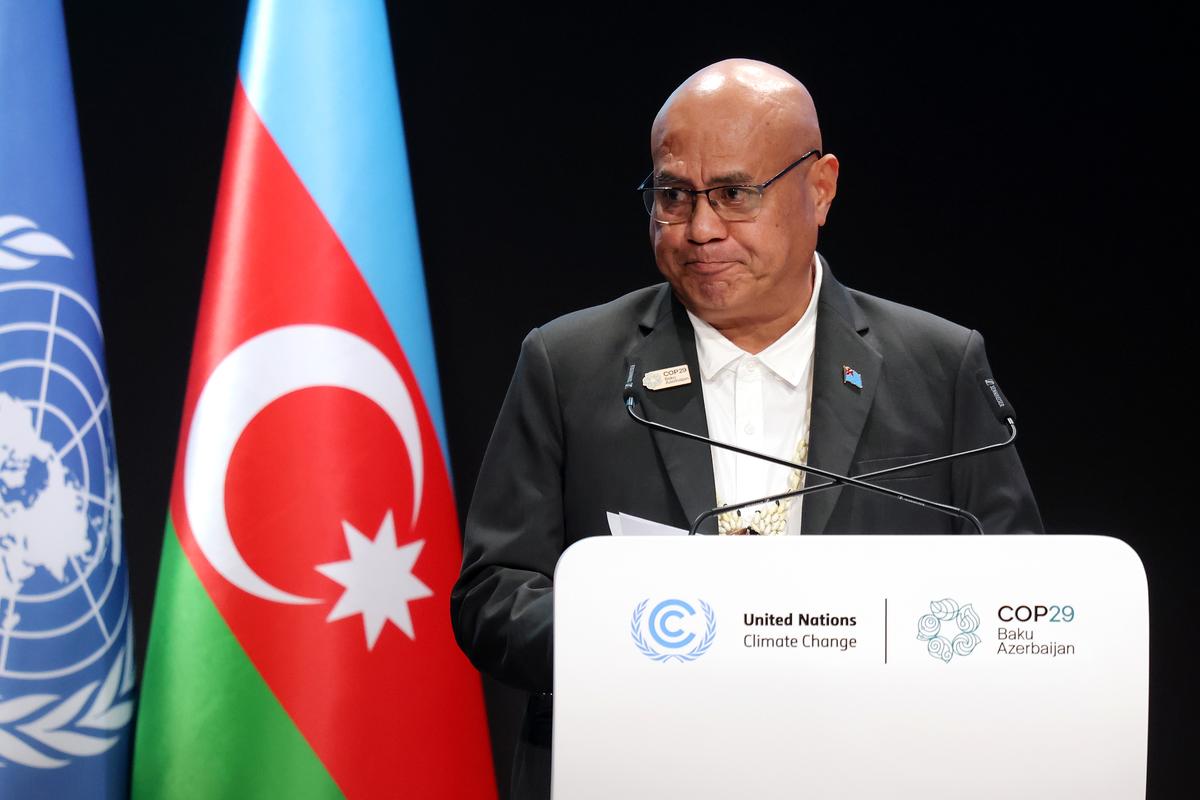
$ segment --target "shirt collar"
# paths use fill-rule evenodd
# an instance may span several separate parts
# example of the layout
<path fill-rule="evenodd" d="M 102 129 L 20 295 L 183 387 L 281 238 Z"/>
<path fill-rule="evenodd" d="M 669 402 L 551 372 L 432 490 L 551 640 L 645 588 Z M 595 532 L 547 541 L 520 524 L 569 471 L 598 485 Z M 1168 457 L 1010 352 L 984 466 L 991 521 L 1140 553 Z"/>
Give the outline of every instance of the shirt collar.
<path fill-rule="evenodd" d="M 803 378 L 815 345 L 815 328 L 818 299 L 822 283 L 822 261 L 814 254 L 814 285 L 808 306 L 796 324 L 756 356 L 766 367 L 795 388 Z M 698 361 L 703 380 L 710 381 L 719 372 L 743 357 L 751 355 L 734 344 L 716 329 L 696 316 L 689 309 L 687 313 L 695 331 Z"/>

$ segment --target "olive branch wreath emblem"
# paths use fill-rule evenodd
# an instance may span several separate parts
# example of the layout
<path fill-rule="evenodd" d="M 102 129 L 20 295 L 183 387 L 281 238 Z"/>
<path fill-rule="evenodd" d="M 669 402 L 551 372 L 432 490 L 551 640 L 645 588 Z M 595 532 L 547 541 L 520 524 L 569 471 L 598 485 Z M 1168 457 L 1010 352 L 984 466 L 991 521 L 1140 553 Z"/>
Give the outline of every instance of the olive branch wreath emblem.
<path fill-rule="evenodd" d="M 631 619 L 631 635 L 638 650 L 652 660 L 658 662 L 668 662 L 676 659 L 680 661 L 692 661 L 707 652 L 715 638 L 716 628 L 715 615 L 709 605 L 702 600 L 698 601 L 706 621 L 705 634 L 699 643 L 687 653 L 663 653 L 656 650 L 645 640 L 641 630 L 641 624 L 649 598 L 639 603 L 634 609 Z"/>
<path fill-rule="evenodd" d="M 0 270 L 26 270 L 40 263 L 41 257 L 54 256 L 73 259 L 74 255 L 60 240 L 40 230 L 35 222 L 27 218 L 15 215 L 0 215 Z"/>
<path fill-rule="evenodd" d="M 86 757 L 101 754 L 119 741 L 115 734 L 129 723 L 133 710 L 133 676 L 132 653 L 128 645 L 118 653 L 104 681 L 92 681 L 65 698 L 52 694 L 28 694 L 0 700 L 0 770 L 8 762 L 36 768 L 58 768 L 71 763 L 60 756 Z M 18 733 L 39 744 L 47 753 L 31 745 Z M 91 702 L 85 713 L 79 715 L 90 698 Z"/>

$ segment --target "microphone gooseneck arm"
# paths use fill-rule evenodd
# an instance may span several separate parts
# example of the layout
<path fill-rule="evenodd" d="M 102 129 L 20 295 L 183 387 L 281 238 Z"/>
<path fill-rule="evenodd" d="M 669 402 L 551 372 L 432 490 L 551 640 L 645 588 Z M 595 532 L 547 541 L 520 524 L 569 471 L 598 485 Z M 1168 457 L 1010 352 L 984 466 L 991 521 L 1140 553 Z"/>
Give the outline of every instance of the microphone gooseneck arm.
<path fill-rule="evenodd" d="M 800 464 L 753 451 L 649 420 L 637 414 L 634 408 L 636 398 L 633 388 L 633 376 L 637 366 L 631 364 L 625 386 L 624 395 L 626 411 L 635 422 L 652 429 L 747 456 L 757 458 L 790 468 L 829 479 L 830 483 L 772 497 L 766 500 L 779 499 L 821 489 L 834 484 L 844 484 L 880 494 L 959 518 L 966 519 L 974 525 L 979 533 L 983 534 L 982 525 L 976 517 L 965 510 L 865 482 L 859 478 L 840 476 L 822 469 Z M 713 510 L 718 513 L 763 501 L 752 501 L 748 503 Z M 918 463 L 923 464 L 939 460 L 946 457 L 941 457 Z M 694 534 L 697 527 L 695 523 L 690 531 Z M 893 468 L 880 473 L 893 471 L 900 468 Z M 916 464 L 900 467 L 910 468 Z"/>
<path fill-rule="evenodd" d="M 736 511 L 744 508 L 783 500 L 818 492 L 838 485 L 838 481 L 828 481 L 821 484 L 801 488 L 770 496 L 723 506 L 703 512 L 694 519 L 689 529 L 689 535 L 696 535 L 701 524 L 708 519 L 728 511 Z M 1010 436 L 1004 441 L 962 452 L 949 454 L 855 476 L 856 480 L 864 480 L 935 463 L 956 459 L 1006 447 L 1014 441 L 1017 434 L 1015 425 L 1010 418 L 1007 422 L 1010 430 Z M 980 534 L 983 534 L 982 525 L 974 515 L 964 509 L 959 509 L 962 517 L 969 520 Z"/>

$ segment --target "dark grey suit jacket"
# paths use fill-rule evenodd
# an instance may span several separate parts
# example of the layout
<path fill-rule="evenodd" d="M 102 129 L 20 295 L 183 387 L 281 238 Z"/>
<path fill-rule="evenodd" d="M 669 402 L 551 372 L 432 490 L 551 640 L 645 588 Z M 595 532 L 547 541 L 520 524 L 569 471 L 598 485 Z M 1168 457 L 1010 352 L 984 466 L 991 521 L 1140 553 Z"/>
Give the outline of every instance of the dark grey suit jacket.
<path fill-rule="evenodd" d="M 518 798 L 548 796 L 554 566 L 566 547 L 584 537 L 608 534 L 605 511 L 619 511 L 681 527 L 716 503 L 710 448 L 645 428 L 628 419 L 621 399 L 628 366 L 635 363 L 638 375 L 687 362 L 694 377 L 699 375 L 694 335 L 687 313 L 665 283 L 631 293 L 611 303 L 566 315 L 528 334 L 485 457 L 466 523 L 463 570 L 450 599 L 458 644 L 481 671 L 532 694 L 513 775 Z M 988 367 L 981 335 L 935 316 L 843 287 L 825 268 L 817 313 L 809 463 L 837 474 L 859 474 L 1002 440 L 1007 431 L 992 415 L 977 384 L 977 372 Z M 1016 450 L 1010 449 L 899 474 L 878 483 L 973 511 L 988 533 L 1042 532 L 1042 523 Z M 800 524 L 804 534 L 973 532 L 957 519 L 870 492 L 838 487 L 807 495 Z M 646 417 L 685 430 L 708 433 L 700 382 L 640 395 Z M 862 375 L 861 391 L 843 382 L 843 364 Z"/>

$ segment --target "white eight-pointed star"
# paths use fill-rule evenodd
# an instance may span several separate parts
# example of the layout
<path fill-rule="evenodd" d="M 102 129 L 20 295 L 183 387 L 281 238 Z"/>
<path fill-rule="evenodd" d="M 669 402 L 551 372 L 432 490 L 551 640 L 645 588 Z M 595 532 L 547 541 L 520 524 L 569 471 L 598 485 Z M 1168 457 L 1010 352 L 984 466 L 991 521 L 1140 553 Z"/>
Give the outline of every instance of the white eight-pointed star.
<path fill-rule="evenodd" d="M 372 541 L 346 521 L 342 525 L 350 556 L 349 560 L 316 565 L 316 570 L 346 588 L 326 619 L 330 622 L 357 614 L 362 614 L 368 650 L 372 650 L 379 637 L 385 622 L 389 620 L 411 639 L 416 639 L 408 605 L 409 601 L 432 596 L 432 590 L 412 574 L 412 570 L 424 544 L 424 540 L 418 540 L 397 548 L 393 516 L 389 509 Z"/>

